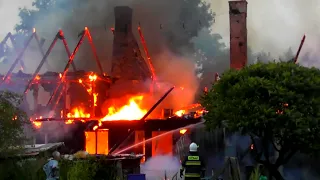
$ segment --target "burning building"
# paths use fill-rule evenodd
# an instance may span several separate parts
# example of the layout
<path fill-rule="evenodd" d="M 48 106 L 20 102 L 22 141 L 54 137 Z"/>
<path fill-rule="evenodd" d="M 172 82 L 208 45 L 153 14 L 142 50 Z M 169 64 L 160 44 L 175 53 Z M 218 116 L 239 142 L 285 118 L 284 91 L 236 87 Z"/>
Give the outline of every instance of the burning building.
<path fill-rule="evenodd" d="M 141 43 L 146 54 L 146 59 L 142 56 L 136 39 L 133 34 L 132 17 L 132 9 L 128 7 L 115 7 L 115 26 L 113 30 L 114 35 L 111 74 L 107 75 L 103 69 L 96 51 L 89 28 L 85 27 L 81 33 L 78 43 L 72 52 L 69 49 L 62 30 L 58 31 L 54 39 L 45 53 L 41 50 L 43 57 L 34 74 L 27 74 L 21 70 L 17 73 L 12 73 L 18 64 L 23 65 L 22 58 L 31 40 L 35 38 L 40 48 L 43 43 L 39 39 L 35 30 L 27 41 L 25 48 L 20 51 L 6 74 L 2 76 L 1 88 L 8 89 L 14 87 L 25 94 L 32 91 L 34 100 L 33 110 L 29 114 L 38 132 L 37 140 L 40 144 L 57 141 L 63 133 L 66 146 L 73 151 L 84 149 L 91 154 L 103 154 L 133 152 L 142 153 L 149 157 L 159 154 L 173 154 L 174 148 L 175 136 L 180 136 L 179 128 L 201 122 L 202 109 L 191 111 L 179 111 L 176 116 L 170 108 L 165 109 L 155 117 L 150 115 L 175 87 L 170 88 L 159 100 L 145 106 L 146 96 L 152 96 L 153 89 L 158 87 L 155 73 L 141 29 L 138 27 Z M 68 59 L 63 72 L 47 72 L 43 74 L 39 73 L 41 69 L 58 40 L 63 41 Z M 91 46 L 98 72 L 90 72 L 78 69 L 73 62 L 80 46 L 84 41 L 86 37 Z M 46 106 L 38 105 L 39 86 L 51 95 Z M 71 66 L 73 71 L 69 70 Z"/>

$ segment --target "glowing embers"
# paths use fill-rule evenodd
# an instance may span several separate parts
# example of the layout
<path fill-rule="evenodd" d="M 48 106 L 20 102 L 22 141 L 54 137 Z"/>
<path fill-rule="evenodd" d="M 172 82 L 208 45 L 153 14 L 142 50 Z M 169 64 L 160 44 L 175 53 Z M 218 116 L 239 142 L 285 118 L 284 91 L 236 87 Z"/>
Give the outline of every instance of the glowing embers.
<path fill-rule="evenodd" d="M 185 116 L 193 118 L 197 118 L 203 115 L 204 112 L 205 114 L 205 111 L 203 107 L 202 107 L 200 103 L 199 105 L 197 102 L 197 104 L 193 104 L 187 107 L 185 107 L 175 112 L 174 114 L 179 117 L 183 117 Z"/>
<path fill-rule="evenodd" d="M 140 107 L 141 102 L 142 104 L 143 96 L 135 96 L 130 98 L 127 104 L 119 108 L 112 106 L 108 108 L 108 114 L 100 120 L 102 121 L 121 120 L 138 120 L 142 118 L 147 112 L 147 110 Z"/>
<path fill-rule="evenodd" d="M 179 110 L 175 112 L 175 115 L 179 116 L 180 117 L 181 117 L 185 114 L 186 110 Z"/>
<path fill-rule="evenodd" d="M 90 113 L 85 113 L 85 112 L 84 108 L 78 107 L 75 108 L 69 113 L 67 115 L 68 118 L 90 118 L 91 114 L 90 116 Z"/>
<path fill-rule="evenodd" d="M 30 120 L 35 128 L 37 129 L 41 128 L 42 124 L 43 123 L 35 120 L 42 119 L 42 116 L 39 117 L 38 117 L 34 119 L 30 118 Z"/>
<path fill-rule="evenodd" d="M 72 111 L 67 114 L 67 118 L 89 118 L 91 117 L 90 113 L 86 113 L 84 108 L 80 107 L 75 107 L 77 108 L 73 108 Z M 67 119 L 69 120 L 65 121 L 66 124 L 71 124 L 75 121 L 71 119 Z M 85 120 L 81 119 L 82 122 L 85 122 Z"/>
<path fill-rule="evenodd" d="M 85 132 L 85 136 L 86 140 L 85 141 L 85 150 L 90 154 L 105 154 L 107 155 L 109 151 L 109 144 L 108 146 L 109 140 L 109 134 L 108 129 L 99 129 L 95 131 L 87 131 Z"/>
<path fill-rule="evenodd" d="M 187 131 L 187 129 L 182 129 L 178 132 L 182 135 L 185 134 Z"/>

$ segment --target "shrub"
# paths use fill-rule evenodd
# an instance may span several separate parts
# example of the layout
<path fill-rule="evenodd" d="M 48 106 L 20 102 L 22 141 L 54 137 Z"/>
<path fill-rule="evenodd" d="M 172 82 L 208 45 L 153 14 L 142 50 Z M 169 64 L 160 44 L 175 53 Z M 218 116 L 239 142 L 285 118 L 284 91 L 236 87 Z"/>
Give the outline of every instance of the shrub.
<path fill-rule="evenodd" d="M 98 168 L 98 165 L 95 163 L 91 163 L 93 162 L 85 160 L 81 160 L 79 161 L 74 161 L 69 169 L 67 173 L 68 180 L 77 180 L 81 179 L 82 180 L 90 180 L 94 179 L 95 176 Z"/>
<path fill-rule="evenodd" d="M 20 161 L 12 159 L 7 159 L 9 160 L 5 160 L 0 163 L 0 179 L 3 180 L 22 180 L 20 179 L 29 180 L 41 180 L 45 179 L 45 175 L 42 169 L 42 167 L 45 161 L 43 159 L 39 159 L 21 160 Z"/>
<path fill-rule="evenodd" d="M 259 180 L 261 174 L 260 173 L 259 166 L 255 168 L 253 172 L 252 172 L 250 176 L 250 180 Z"/>
<path fill-rule="evenodd" d="M 114 180 L 118 179 L 116 166 L 105 159 L 89 158 L 87 159 L 82 159 L 70 161 L 71 160 L 62 160 L 59 162 L 60 170 L 60 179 L 63 180 L 99 180 L 103 180 L 107 179 L 110 180 Z M 45 174 L 43 170 L 43 165 L 48 161 L 44 158 L 39 159 L 29 159 L 25 160 L 13 159 L 4 160 L 0 162 L 0 179 L 3 180 L 42 180 L 46 179 Z"/>

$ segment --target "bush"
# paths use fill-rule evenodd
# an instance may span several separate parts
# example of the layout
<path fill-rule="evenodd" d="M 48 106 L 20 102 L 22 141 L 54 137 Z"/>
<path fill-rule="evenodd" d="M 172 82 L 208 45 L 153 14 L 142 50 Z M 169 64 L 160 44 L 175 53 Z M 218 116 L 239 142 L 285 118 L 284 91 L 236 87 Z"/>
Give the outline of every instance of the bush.
<path fill-rule="evenodd" d="M 80 180 L 78 179 L 85 180 L 90 180 L 94 179 L 95 176 L 98 168 L 98 166 L 96 163 L 92 163 L 89 161 L 82 160 L 80 161 L 74 161 L 69 169 L 67 173 L 67 179 L 70 180 Z"/>
<path fill-rule="evenodd" d="M 43 164 L 44 166 L 45 160 L 43 159 L 35 159 L 23 160 L 17 161 L 19 160 L 7 159 L 9 160 L 5 160 L 0 163 L 0 179 L 3 180 L 18 180 L 22 179 L 27 180 L 42 180 L 46 178 L 44 173 L 42 169 Z"/>
<path fill-rule="evenodd" d="M 260 174 L 261 176 L 259 167 L 256 167 L 253 172 L 252 172 L 250 176 L 250 180 L 259 180 L 260 178 Z"/>
<path fill-rule="evenodd" d="M 113 180 L 120 179 L 117 176 L 117 170 L 115 165 L 104 159 L 89 158 L 87 159 L 69 161 L 71 160 L 62 160 L 59 162 L 60 170 L 60 179 L 63 180 L 105 180 L 103 179 Z M 0 179 L 3 180 L 42 180 L 46 179 L 45 174 L 43 170 L 43 166 L 47 161 L 43 158 L 40 159 L 16 160 L 11 159 L 0 162 Z"/>

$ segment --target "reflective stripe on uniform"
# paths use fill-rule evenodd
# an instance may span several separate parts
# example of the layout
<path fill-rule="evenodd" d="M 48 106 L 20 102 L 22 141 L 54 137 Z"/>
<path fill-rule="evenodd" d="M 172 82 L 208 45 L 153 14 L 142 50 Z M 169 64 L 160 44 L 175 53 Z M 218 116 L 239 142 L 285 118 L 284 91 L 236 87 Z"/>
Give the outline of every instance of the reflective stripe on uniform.
<path fill-rule="evenodd" d="M 188 156 L 188 160 L 195 161 L 199 161 L 200 157 L 198 156 Z"/>
<path fill-rule="evenodd" d="M 200 174 L 196 173 L 185 173 L 185 177 L 201 177 Z"/>
<path fill-rule="evenodd" d="M 188 166 L 200 166 L 201 165 L 201 161 L 186 161 L 185 165 Z"/>

